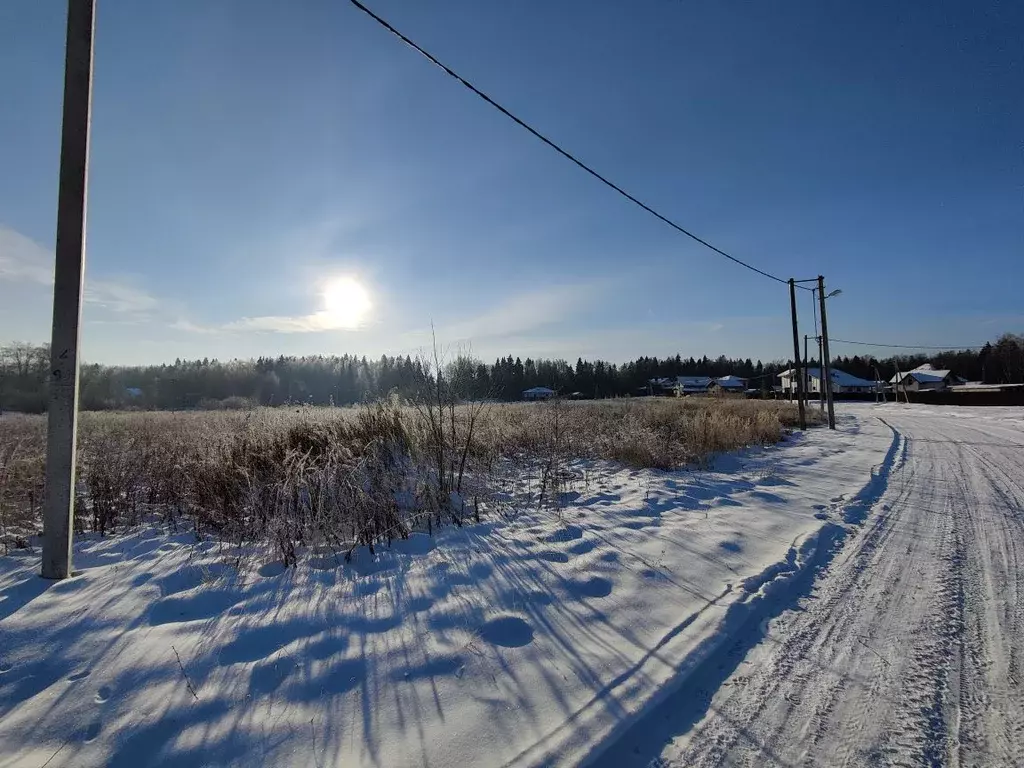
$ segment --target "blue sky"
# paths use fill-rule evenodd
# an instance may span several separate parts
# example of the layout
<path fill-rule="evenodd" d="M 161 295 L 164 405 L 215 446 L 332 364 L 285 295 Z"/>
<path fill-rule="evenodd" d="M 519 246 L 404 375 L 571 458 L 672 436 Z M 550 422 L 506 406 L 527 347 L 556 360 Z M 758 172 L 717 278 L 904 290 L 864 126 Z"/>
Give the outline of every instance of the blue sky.
<path fill-rule="evenodd" d="M 788 356 L 788 290 L 704 250 L 608 190 L 484 104 L 342 0 L 183 0 L 161 4 L 100 0 L 97 22 L 83 352 L 88 360 L 121 363 L 285 353 L 414 353 L 428 342 L 432 322 L 440 340 L 489 358 L 500 354 L 628 359 L 642 354 Z M 736 256 L 783 277 L 823 275 L 844 293 L 830 303 L 830 333 L 838 338 L 928 344 L 976 344 L 1024 324 L 1024 5 L 1011 2 L 698 2 L 694 0 L 436 0 L 368 0 L 368 5 L 540 130 L 664 213 Z M 0 12 L 0 339 L 48 339 L 60 124 L 65 1 L 5 0 Z M 345 275 L 359 280 L 373 306 L 355 330 L 317 324 L 325 282 Z M 803 296 L 800 332 L 812 332 L 809 295 Z"/>

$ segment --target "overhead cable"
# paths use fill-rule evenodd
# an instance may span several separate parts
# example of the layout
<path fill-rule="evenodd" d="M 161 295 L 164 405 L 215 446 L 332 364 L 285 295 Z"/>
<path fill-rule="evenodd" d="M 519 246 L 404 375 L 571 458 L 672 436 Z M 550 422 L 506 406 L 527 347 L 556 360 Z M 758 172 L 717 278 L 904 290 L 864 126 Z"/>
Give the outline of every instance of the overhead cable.
<path fill-rule="evenodd" d="M 839 339 L 829 336 L 829 341 L 833 343 L 840 343 L 865 346 L 890 348 L 913 349 L 953 351 L 983 348 L 986 344 L 964 345 L 932 346 L 928 345 L 915 345 L 880 343 L 876 343 Z"/>
<path fill-rule="evenodd" d="M 647 212 L 679 232 L 727 259 L 749 270 L 779 283 L 788 284 L 787 280 L 760 269 L 730 254 L 698 236 L 659 212 L 602 175 L 510 111 L 409 38 L 358 0 L 349 0 L 349 2 L 407 45 L 508 118 L 589 174 Z"/>

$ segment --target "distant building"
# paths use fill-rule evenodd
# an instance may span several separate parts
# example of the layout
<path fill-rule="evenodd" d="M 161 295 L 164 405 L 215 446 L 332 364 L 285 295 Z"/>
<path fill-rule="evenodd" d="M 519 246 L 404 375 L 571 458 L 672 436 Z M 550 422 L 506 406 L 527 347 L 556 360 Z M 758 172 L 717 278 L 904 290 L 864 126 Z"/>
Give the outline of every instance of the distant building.
<path fill-rule="evenodd" d="M 711 386 L 713 379 L 707 376 L 677 376 L 673 388 L 677 396 L 682 396 L 696 394 L 706 394 Z"/>
<path fill-rule="evenodd" d="M 733 375 L 713 379 L 708 388 L 712 392 L 737 393 L 743 393 L 747 387 L 747 380 Z"/>
<path fill-rule="evenodd" d="M 554 397 L 556 393 L 555 390 L 545 387 L 534 387 L 523 391 L 522 395 L 524 400 L 546 400 Z"/>
<path fill-rule="evenodd" d="M 936 369 L 930 364 L 925 364 L 907 372 L 902 372 L 892 377 L 889 383 L 901 390 L 913 392 L 922 391 L 941 391 L 963 382 L 953 374 L 951 370 L 944 370 Z"/>
<path fill-rule="evenodd" d="M 830 371 L 832 382 L 832 394 L 855 394 L 874 393 L 879 391 L 879 383 L 874 381 L 859 378 L 833 367 Z M 823 383 L 824 379 L 820 368 L 808 368 L 806 372 L 805 393 L 812 394 L 820 394 L 823 390 Z M 794 391 L 797 380 L 792 368 L 777 375 L 781 382 L 780 391 L 788 395 Z"/>

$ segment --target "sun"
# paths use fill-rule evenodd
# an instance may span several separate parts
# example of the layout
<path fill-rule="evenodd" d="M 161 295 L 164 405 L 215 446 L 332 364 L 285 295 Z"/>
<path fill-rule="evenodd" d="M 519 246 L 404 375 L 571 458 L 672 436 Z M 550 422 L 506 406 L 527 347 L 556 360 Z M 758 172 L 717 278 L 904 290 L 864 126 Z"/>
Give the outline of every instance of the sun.
<path fill-rule="evenodd" d="M 368 291 L 356 278 L 344 276 L 332 280 L 325 285 L 323 292 L 324 309 L 321 315 L 327 328 L 348 329 L 358 328 L 364 321 L 372 306 Z"/>

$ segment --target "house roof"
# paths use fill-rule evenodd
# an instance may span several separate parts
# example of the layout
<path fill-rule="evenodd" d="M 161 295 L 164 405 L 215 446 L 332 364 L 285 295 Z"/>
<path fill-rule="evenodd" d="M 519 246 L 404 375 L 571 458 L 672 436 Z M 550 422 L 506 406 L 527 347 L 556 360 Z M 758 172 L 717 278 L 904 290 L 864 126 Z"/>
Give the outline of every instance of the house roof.
<path fill-rule="evenodd" d="M 746 389 L 746 380 L 742 378 L 732 375 L 721 377 L 715 380 L 718 385 L 723 388 L 742 389 Z"/>
<path fill-rule="evenodd" d="M 539 386 L 524 390 L 523 394 L 555 394 L 554 390 L 546 387 L 541 387 Z"/>
<path fill-rule="evenodd" d="M 947 369 L 936 369 L 930 364 L 924 364 L 900 375 L 895 375 L 890 379 L 890 383 L 900 383 L 910 377 L 921 383 L 937 383 L 943 381 L 950 376 L 951 371 Z"/>
<path fill-rule="evenodd" d="M 833 368 L 830 371 L 833 384 L 842 387 L 868 387 L 873 388 L 877 386 L 875 381 L 860 378 L 839 369 Z M 807 369 L 808 378 L 822 380 L 822 375 L 821 368 L 815 367 L 811 367 Z M 779 378 L 793 378 L 793 369 L 789 369 L 779 374 Z"/>
<path fill-rule="evenodd" d="M 712 380 L 709 376 L 678 376 L 675 383 L 679 386 L 686 387 L 698 387 L 705 388 L 709 386 Z"/>

